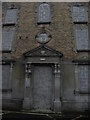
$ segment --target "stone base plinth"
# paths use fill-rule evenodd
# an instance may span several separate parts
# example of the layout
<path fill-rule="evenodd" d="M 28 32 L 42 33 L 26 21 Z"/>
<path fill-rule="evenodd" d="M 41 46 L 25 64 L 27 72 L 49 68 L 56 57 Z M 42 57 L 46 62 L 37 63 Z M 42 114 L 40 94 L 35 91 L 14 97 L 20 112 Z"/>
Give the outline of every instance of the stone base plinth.
<path fill-rule="evenodd" d="M 25 98 L 23 101 L 23 109 L 30 109 L 30 99 L 29 98 Z"/>
<path fill-rule="evenodd" d="M 54 112 L 61 112 L 61 102 L 59 101 L 54 101 Z"/>

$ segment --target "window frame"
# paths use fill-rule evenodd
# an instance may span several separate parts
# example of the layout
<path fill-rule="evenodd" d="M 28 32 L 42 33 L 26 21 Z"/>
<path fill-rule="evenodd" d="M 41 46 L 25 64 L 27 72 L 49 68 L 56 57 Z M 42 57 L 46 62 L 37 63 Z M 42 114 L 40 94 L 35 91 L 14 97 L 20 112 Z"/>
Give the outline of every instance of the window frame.
<path fill-rule="evenodd" d="M 5 89 L 2 88 L 2 92 L 5 93 L 12 92 L 12 85 L 11 87 L 12 79 L 13 68 L 14 66 L 15 60 L 11 59 L 2 59 L 2 63 L 0 64 L 1 66 L 6 65 L 10 65 L 10 74 L 8 87 L 9 88 Z M 3 81 L 3 78 L 2 79 Z"/>
<path fill-rule="evenodd" d="M 3 19 L 3 26 L 10 26 L 10 25 L 16 25 L 17 24 L 17 19 L 18 19 L 18 9 L 17 8 L 8 8 L 6 9 L 5 14 Z M 6 21 L 7 13 L 9 10 L 16 10 L 16 16 L 14 22 L 11 22 L 10 23 Z M 5 22 L 6 21 L 6 22 Z"/>
<path fill-rule="evenodd" d="M 74 2 L 76 3 L 71 3 L 70 8 L 71 6 L 71 11 L 70 9 L 71 13 L 71 16 L 72 20 L 71 18 L 72 24 L 72 29 L 73 33 L 72 31 L 73 45 L 73 51 L 78 52 L 89 52 L 90 51 L 90 47 L 89 43 L 90 39 L 89 30 L 89 21 L 85 22 L 87 21 L 81 22 L 73 22 L 73 6 L 85 6 L 87 9 L 88 14 L 87 12 L 88 15 L 89 13 L 88 10 L 88 2 Z M 86 25 L 88 28 L 88 48 L 86 49 L 77 49 L 76 39 L 75 30 L 75 25 Z M 89 19 L 88 18 L 88 20 L 89 20 Z"/>
<path fill-rule="evenodd" d="M 51 23 L 51 14 L 50 5 L 47 3 L 42 3 L 38 6 L 37 11 L 37 24 L 47 24 Z M 43 17 L 43 15 L 41 18 L 41 11 L 42 11 L 40 7 L 45 6 L 46 4 L 49 10 L 49 12 L 48 10 L 49 14 L 46 19 L 46 21 Z M 46 14 L 46 10 L 45 8 L 43 12 L 45 12 L 45 16 Z"/>
<path fill-rule="evenodd" d="M 1 50 L 0 51 L 2 51 L 4 53 L 11 53 L 14 49 L 12 47 L 15 35 L 16 27 L 16 26 L 18 22 L 19 12 L 20 6 L 15 4 L 10 3 L 10 4 L 5 7 L 5 9 L 3 9 L 2 23 L 2 29 L 6 27 L 7 28 L 8 27 L 12 28 L 13 26 L 14 30 L 14 36 L 11 44 L 11 48 L 9 49 L 5 48 L 7 49 L 3 49 L 3 46 L 1 44 Z M 12 10 L 15 9 L 16 11 L 16 19 L 14 23 L 5 23 L 5 19 L 7 10 Z M 2 42 L 3 44 L 3 41 Z"/>
<path fill-rule="evenodd" d="M 82 67 L 87 66 L 88 68 L 88 73 L 89 73 L 90 63 L 88 62 L 81 62 L 79 61 L 78 63 L 78 60 L 76 64 L 75 62 L 75 85 L 74 94 L 90 94 L 90 91 L 87 85 L 87 89 L 89 90 L 80 90 L 80 82 L 79 75 L 78 70 L 79 72 L 79 66 L 84 66 Z M 87 81 L 88 83 L 88 79 L 90 76 L 88 76 Z M 88 75 L 89 75 L 90 74 L 88 74 Z"/>
<path fill-rule="evenodd" d="M 4 39 L 3 36 L 3 35 L 2 36 L 2 48 L 2 52 L 11 52 L 12 50 L 12 45 L 14 40 L 15 34 L 15 27 L 13 26 L 5 26 L 2 28 L 2 32 L 3 33 L 1 34 L 5 34 L 4 32 L 4 28 L 7 34 L 7 29 L 11 30 L 9 32 L 11 31 L 12 32 L 13 32 L 13 35 L 11 40 L 10 40 L 7 41 L 9 42 L 10 42 L 9 46 L 10 44 L 9 48 L 10 46 L 9 50 L 7 46 L 7 48 L 5 48 L 5 45 L 3 45 L 5 41 L 6 41 L 8 40 L 6 40 L 4 40 L 3 39 Z M 9 34 L 10 34 L 11 33 L 9 33 Z M 6 39 L 7 39 L 7 38 L 6 37 Z M 12 30 L 13 30 L 13 31 L 12 31 Z M 3 42 L 3 41 L 4 41 L 4 42 Z"/>
<path fill-rule="evenodd" d="M 81 30 L 79 29 L 84 30 L 86 29 L 85 28 L 83 29 L 79 27 L 83 27 L 82 26 L 80 26 L 84 24 L 74 24 L 76 25 L 73 25 L 73 29 L 74 33 L 73 31 L 74 34 L 75 46 L 76 51 L 79 52 L 85 52 L 90 51 L 89 44 L 89 29 L 87 24 L 86 24 L 83 25 L 86 26 L 87 27 L 86 31 L 87 29 L 88 34 L 87 32 L 88 36 L 86 37 L 88 37 L 88 41 L 85 42 L 87 42 L 87 46 L 86 44 L 87 48 L 82 48 L 82 46 L 78 47 L 78 43 L 79 41 L 76 36 L 76 30 Z M 78 26 L 78 29 L 76 29 L 76 26 Z M 82 38 L 81 37 L 81 39 L 82 39 Z M 77 41 L 78 41 L 78 42 L 77 43 Z M 83 41 L 82 40 L 82 42 L 83 42 Z"/>
<path fill-rule="evenodd" d="M 53 24 L 53 14 L 54 8 L 53 7 L 53 3 L 47 2 L 37 2 L 39 3 L 34 3 L 34 7 L 35 15 L 35 20 L 36 26 L 39 25 L 40 25 L 44 24 L 49 25 Z M 41 4 L 42 4 L 45 3 L 49 5 L 50 7 L 50 9 L 51 21 L 46 23 L 40 22 L 42 23 L 38 23 L 37 14 L 38 16 L 38 8 L 40 5 Z"/>
<path fill-rule="evenodd" d="M 7 88 L 3 88 L 3 85 L 2 88 L 2 92 L 11 92 L 12 90 L 11 85 L 12 73 L 13 63 L 11 61 L 7 60 L 8 61 L 3 61 L 2 64 L 2 68 L 3 70 L 3 65 L 10 65 L 10 71 L 9 71 L 10 73 L 9 76 L 10 74 L 9 78 Z M 3 83 L 3 76 L 2 77 L 2 85 Z M 3 75 L 3 71 L 2 70 L 2 75 Z"/>
<path fill-rule="evenodd" d="M 72 20 L 74 24 L 81 24 L 79 23 L 84 24 L 88 23 L 88 7 L 87 9 L 86 5 L 80 4 L 76 4 L 72 6 Z M 78 8 L 82 7 L 86 9 L 87 15 L 87 20 L 81 21 L 82 20 L 76 21 L 73 19 L 73 13 L 74 15 L 73 11 L 73 7 L 80 7 Z"/>

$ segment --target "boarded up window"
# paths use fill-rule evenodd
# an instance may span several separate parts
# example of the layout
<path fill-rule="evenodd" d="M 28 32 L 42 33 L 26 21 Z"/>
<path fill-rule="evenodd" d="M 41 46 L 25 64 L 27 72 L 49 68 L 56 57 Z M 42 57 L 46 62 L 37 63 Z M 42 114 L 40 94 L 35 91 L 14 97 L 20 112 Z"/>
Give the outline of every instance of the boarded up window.
<path fill-rule="evenodd" d="M 88 27 L 84 25 L 83 26 L 79 25 L 77 26 L 75 26 L 75 36 L 76 42 L 77 50 L 88 50 Z"/>
<path fill-rule="evenodd" d="M 15 24 L 17 20 L 17 9 L 8 9 L 6 13 L 5 20 L 5 24 Z"/>
<path fill-rule="evenodd" d="M 80 91 L 88 91 L 88 66 L 79 66 L 79 74 L 78 78 L 79 76 L 80 87 Z"/>
<path fill-rule="evenodd" d="M 88 71 L 88 89 L 90 93 L 90 66 L 89 64 Z"/>
<path fill-rule="evenodd" d="M 4 29 L 3 27 L 2 36 L 2 50 L 11 50 L 12 44 L 12 40 L 13 42 L 15 29 L 14 27 L 5 27 Z"/>
<path fill-rule="evenodd" d="M 8 89 L 9 87 L 10 74 L 10 65 L 2 65 L 2 88 L 4 89 Z"/>
<path fill-rule="evenodd" d="M 41 23 L 50 23 L 51 21 L 50 7 L 51 6 L 46 3 L 43 3 L 39 5 L 38 10 L 37 19 L 39 20 L 36 22 Z"/>
<path fill-rule="evenodd" d="M 77 75 L 76 75 L 78 79 L 78 82 L 79 86 L 78 84 L 79 88 L 78 89 L 82 92 L 88 92 L 89 89 L 88 89 L 90 85 L 90 81 L 89 83 L 90 77 L 90 72 L 89 74 L 90 70 L 90 65 L 79 65 L 77 68 Z"/>
<path fill-rule="evenodd" d="M 73 6 L 73 21 L 76 22 L 88 22 L 88 15 L 86 6 Z"/>

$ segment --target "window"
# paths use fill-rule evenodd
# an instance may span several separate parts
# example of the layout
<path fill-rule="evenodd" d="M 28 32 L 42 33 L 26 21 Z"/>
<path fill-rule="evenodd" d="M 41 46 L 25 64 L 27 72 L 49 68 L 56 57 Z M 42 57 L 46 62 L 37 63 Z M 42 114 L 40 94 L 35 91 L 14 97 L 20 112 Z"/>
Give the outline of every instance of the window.
<path fill-rule="evenodd" d="M 77 5 L 79 6 L 73 6 L 73 22 L 88 22 L 88 16 L 87 7 L 85 6 L 81 6 Z"/>
<path fill-rule="evenodd" d="M 14 38 L 15 28 L 13 27 L 8 27 L 10 26 L 6 27 L 3 27 L 2 34 L 2 50 L 5 51 L 11 51 L 12 46 L 12 42 Z"/>
<path fill-rule="evenodd" d="M 50 23 L 51 22 L 51 18 L 50 5 L 46 3 L 43 3 L 38 6 L 37 17 L 37 23 L 39 24 L 42 23 L 40 24 L 45 23 Z"/>
<path fill-rule="evenodd" d="M 81 93 L 89 93 L 89 89 L 88 89 L 90 86 L 90 65 L 76 65 L 75 68 L 76 84 L 76 91 L 79 91 Z"/>
<path fill-rule="evenodd" d="M 88 26 L 86 25 L 76 25 L 74 26 L 75 32 L 75 36 L 76 40 L 77 50 L 88 50 L 88 40 L 89 42 L 88 33 Z"/>
<path fill-rule="evenodd" d="M 2 89 L 9 89 L 9 85 L 10 77 L 10 64 L 4 64 L 6 65 L 2 65 Z"/>
<path fill-rule="evenodd" d="M 16 8 L 11 4 L 8 8 L 8 5 L 5 10 L 4 8 L 4 12 L 5 14 L 3 16 L 3 21 L 2 36 L 2 51 L 7 52 L 12 50 L 12 43 L 14 39 L 15 30 L 16 26 L 15 26 L 17 21 L 18 13 L 18 9 Z"/>
<path fill-rule="evenodd" d="M 6 11 L 5 20 L 4 24 L 16 24 L 17 18 L 17 11 L 18 13 L 17 9 L 9 9 Z"/>
<path fill-rule="evenodd" d="M 87 13 L 88 8 L 87 5 L 74 5 L 72 8 L 72 15 L 74 30 L 74 36 L 76 43 L 76 50 L 79 51 L 86 51 L 90 49 L 89 46 L 89 41 L 88 26 L 88 11 Z"/>

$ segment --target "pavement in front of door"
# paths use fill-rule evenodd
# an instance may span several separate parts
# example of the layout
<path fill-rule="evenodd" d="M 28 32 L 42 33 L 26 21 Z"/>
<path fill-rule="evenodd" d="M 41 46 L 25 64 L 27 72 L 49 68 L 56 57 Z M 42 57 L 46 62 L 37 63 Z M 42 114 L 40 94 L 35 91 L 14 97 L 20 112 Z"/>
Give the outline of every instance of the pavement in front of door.
<path fill-rule="evenodd" d="M 35 112 L 27 112 L 21 111 L 23 112 L 9 111 L 2 111 L 4 112 L 0 113 L 0 116 L 2 116 L 2 119 L 0 120 L 90 120 L 90 118 L 89 114 L 86 113 L 88 112 L 82 113 L 69 112 L 59 113 L 43 113 L 37 112 L 39 113 Z"/>

